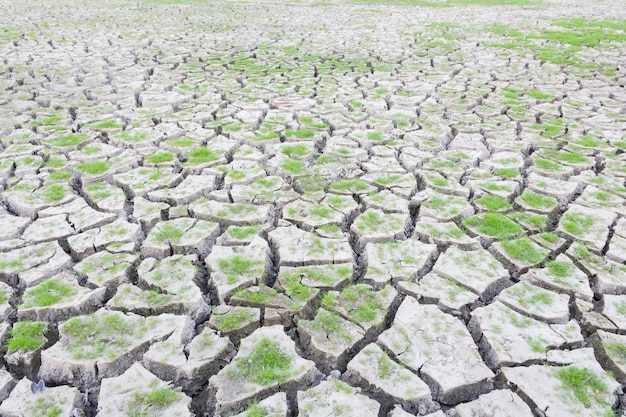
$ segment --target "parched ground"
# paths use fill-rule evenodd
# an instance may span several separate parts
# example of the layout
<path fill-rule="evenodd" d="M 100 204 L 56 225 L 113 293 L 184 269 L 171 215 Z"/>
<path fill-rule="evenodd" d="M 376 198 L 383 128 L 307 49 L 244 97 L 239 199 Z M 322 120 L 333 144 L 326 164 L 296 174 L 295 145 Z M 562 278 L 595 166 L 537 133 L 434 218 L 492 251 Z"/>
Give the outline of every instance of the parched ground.
<path fill-rule="evenodd" d="M 0 416 L 409 416 L 615 416 L 625 411 L 626 351 L 626 12 L 623 1 L 508 1 L 508 5 L 476 5 L 498 1 L 236 1 L 0 1 L 0 333 L 3 357 L 0 369 Z"/>

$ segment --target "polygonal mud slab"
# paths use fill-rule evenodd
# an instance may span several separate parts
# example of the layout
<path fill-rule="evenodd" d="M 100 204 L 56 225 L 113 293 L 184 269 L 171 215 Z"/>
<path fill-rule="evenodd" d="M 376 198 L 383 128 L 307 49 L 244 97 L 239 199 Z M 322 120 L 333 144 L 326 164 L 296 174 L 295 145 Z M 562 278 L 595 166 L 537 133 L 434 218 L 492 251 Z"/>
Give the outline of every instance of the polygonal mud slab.
<path fill-rule="evenodd" d="M 368 209 L 355 219 L 351 227 L 351 231 L 356 235 L 360 244 L 363 245 L 370 242 L 374 243 L 395 240 L 395 239 L 402 240 L 406 238 L 406 233 L 410 225 L 410 217 L 405 213 L 385 213 L 376 209 Z"/>
<path fill-rule="evenodd" d="M 557 348 L 569 342 L 579 342 L 583 340 L 580 330 L 575 322 L 570 322 L 568 328 L 572 334 L 567 338 L 559 332 L 563 328 L 555 328 L 545 323 L 523 315 L 497 301 L 488 306 L 479 308 L 472 312 L 472 319 L 469 326 L 476 339 L 483 338 L 480 342 L 489 347 L 487 359 L 491 364 L 509 365 L 523 363 L 529 360 L 545 359 L 548 349 Z"/>
<path fill-rule="evenodd" d="M 483 249 L 467 251 L 460 250 L 455 247 L 450 247 L 447 251 L 439 256 L 433 268 L 433 272 L 435 272 L 441 276 L 453 280 L 477 293 L 483 298 L 489 298 L 500 291 L 504 287 L 508 281 L 509 273 L 490 253 Z"/>
<path fill-rule="evenodd" d="M 608 241 L 609 228 L 615 221 L 617 217 L 614 213 L 599 209 L 592 209 L 575 204 L 571 204 L 568 209 L 561 217 L 557 231 L 574 240 L 583 242 L 589 245 L 594 252 L 600 253 Z"/>
<path fill-rule="evenodd" d="M 489 393 L 481 395 L 478 399 L 470 402 L 458 405 L 452 410 L 448 412 L 448 417 L 474 417 L 482 415 L 499 416 L 531 417 L 535 416 L 528 405 L 516 394 L 508 390 L 496 390 Z"/>
<path fill-rule="evenodd" d="M 393 304 L 398 302 L 398 294 L 393 286 L 388 285 L 379 291 L 376 291 L 371 287 L 365 284 L 355 284 L 344 288 L 341 292 L 333 291 L 328 292 L 322 299 L 322 305 L 327 308 L 341 315 L 342 317 L 355 323 L 365 332 L 366 336 L 374 334 L 384 323 L 385 318 L 387 317 Z"/>
<path fill-rule="evenodd" d="M 251 183 L 246 185 L 236 184 L 231 188 L 231 192 L 232 200 L 236 203 L 269 204 L 274 203 L 280 206 L 285 204 L 298 198 L 300 196 L 282 178 L 275 176 L 270 176 L 257 179 Z"/>
<path fill-rule="evenodd" d="M 622 295 L 613 295 L 605 294 L 603 297 L 604 303 L 603 307 L 602 312 L 617 328 L 621 330 L 626 329 L 626 297 Z"/>
<path fill-rule="evenodd" d="M 505 215 L 501 213 L 493 212 L 483 212 L 463 219 L 463 225 L 473 233 L 481 238 L 485 242 L 490 243 L 495 240 L 508 239 L 514 239 L 521 236 L 524 230 L 522 226 Z"/>
<path fill-rule="evenodd" d="M 172 220 L 157 223 L 149 233 L 142 245 L 141 249 L 143 256 L 152 256 L 160 258 L 174 254 L 182 254 L 193 252 L 203 255 L 207 254 L 219 233 L 219 224 L 202 220 L 198 220 L 190 218 L 184 217 Z"/>
<path fill-rule="evenodd" d="M 117 417 L 137 415 L 146 415 L 150 414 L 177 417 L 189 417 L 193 415 L 189 410 L 191 399 L 186 395 L 173 387 L 167 382 L 161 380 L 142 367 L 139 363 L 136 363 L 120 376 L 109 378 L 104 378 L 101 383 L 97 416 L 106 416 Z"/>
<path fill-rule="evenodd" d="M 76 256 L 80 258 L 90 255 L 105 248 L 110 251 L 118 252 L 120 249 L 133 250 L 135 246 L 143 236 L 141 228 L 138 224 L 130 223 L 122 219 L 118 220 L 98 228 L 88 230 L 88 231 L 72 236 L 67 239 L 71 249 Z"/>
<path fill-rule="evenodd" d="M 409 202 L 408 200 L 397 196 L 388 190 L 383 190 L 381 191 L 363 195 L 361 198 L 366 208 L 371 208 L 381 210 L 388 213 L 409 213 Z"/>
<path fill-rule="evenodd" d="M 133 200 L 133 217 L 139 221 L 144 227 L 149 228 L 153 227 L 158 221 L 164 219 L 164 215 L 169 206 L 167 203 L 157 203 L 149 201 L 142 197 L 138 197 Z"/>
<path fill-rule="evenodd" d="M 577 314 L 580 315 L 580 322 L 582 327 L 589 332 L 594 332 L 598 329 L 602 329 L 607 331 L 616 332 L 618 328 L 607 316 L 601 312 L 596 311 L 594 305 L 590 302 L 582 300 L 576 299 L 574 304 Z M 605 310 L 609 316 L 613 307 L 610 302 L 610 300 L 605 300 Z M 619 318 L 619 316 L 612 318 L 614 319 Z M 603 298 L 609 297 L 608 295 Z M 609 308 L 606 308 L 608 304 Z"/>
<path fill-rule="evenodd" d="M 137 261 L 138 256 L 126 253 L 112 253 L 105 251 L 101 251 L 85 258 L 74 266 L 74 270 L 80 274 L 85 275 L 89 283 L 98 287 L 106 287 L 113 288 L 124 282 L 128 281 L 129 277 L 129 272 L 133 264 Z"/>
<path fill-rule="evenodd" d="M 338 380 L 325 381 L 315 387 L 305 391 L 299 391 L 297 395 L 299 412 L 302 417 L 322 417 L 332 415 L 350 417 L 378 415 L 380 404 L 377 402 L 361 394 L 354 388 Z"/>
<path fill-rule="evenodd" d="M 587 275 L 579 269 L 569 257 L 564 254 L 560 254 L 555 260 L 548 262 L 546 267 L 539 269 L 532 269 L 519 279 L 528 279 L 547 289 L 568 294 L 573 295 L 584 300 L 591 301 L 593 295 Z"/>
<path fill-rule="evenodd" d="M 228 226 L 233 225 L 244 226 L 270 222 L 273 217 L 273 209 L 271 205 L 258 205 L 252 204 L 230 203 L 204 199 L 201 198 L 191 204 L 189 208 L 196 218 L 218 222 L 222 225 Z"/>
<path fill-rule="evenodd" d="M 568 304 L 570 299 L 568 295 L 558 293 L 544 289 L 523 281 L 505 289 L 498 295 L 497 300 L 522 314 L 547 323 L 553 323 L 564 324 L 568 322 L 570 317 Z"/>
<path fill-rule="evenodd" d="M 479 299 L 479 295 L 455 281 L 451 279 L 442 277 L 436 273 L 428 273 L 416 283 L 410 282 L 402 282 L 398 283 L 398 290 L 402 293 L 408 294 L 418 298 L 423 297 L 423 300 L 437 302 L 438 306 L 446 311 L 460 311 L 464 307 L 472 304 Z"/>
<path fill-rule="evenodd" d="M 257 330 L 250 336 L 242 340 L 239 351 L 231 363 L 210 379 L 209 384 L 211 391 L 215 393 L 216 409 L 216 414 L 236 412 L 247 405 L 255 398 L 265 397 L 274 393 L 278 390 L 304 388 L 312 384 L 321 377 L 313 362 L 301 358 L 296 352 L 294 342 L 285 334 L 282 326 L 269 326 Z"/>
<path fill-rule="evenodd" d="M 279 286 L 284 287 L 286 283 L 294 280 L 298 280 L 300 284 L 310 287 L 330 290 L 340 288 L 347 284 L 351 280 L 353 272 L 353 267 L 352 263 L 336 263 L 338 264 L 315 265 L 304 267 L 281 267 L 278 274 L 277 282 Z"/>
<path fill-rule="evenodd" d="M 39 220 L 48 220 L 41 218 L 45 217 L 65 215 L 72 230 L 78 232 L 82 232 L 90 228 L 102 226 L 115 220 L 116 216 L 114 213 L 103 213 L 90 207 L 85 200 L 81 198 L 77 198 L 66 204 L 58 206 L 46 208 L 38 213 Z"/>
<path fill-rule="evenodd" d="M 615 262 L 620 263 L 626 263 L 626 238 L 618 235 L 613 235 L 610 241 L 608 250 L 606 253 L 607 258 Z"/>
<path fill-rule="evenodd" d="M 463 218 L 474 214 L 474 209 L 465 198 L 452 195 L 448 195 L 430 190 L 426 190 L 413 197 L 412 201 L 419 204 L 419 210 L 420 218 L 425 217 L 429 217 L 441 222 L 449 221 Z"/>
<path fill-rule="evenodd" d="M 216 241 L 216 245 L 227 246 L 235 246 L 248 245 L 257 237 L 264 233 L 269 229 L 269 225 L 265 224 L 256 224 L 258 225 L 246 226 L 228 226 L 226 230 L 220 236 Z"/>
<path fill-rule="evenodd" d="M 137 269 L 138 279 L 137 286 L 125 284 L 119 286 L 115 295 L 107 304 L 113 309 L 145 315 L 166 313 L 177 314 L 187 314 L 195 319 L 208 316 L 209 308 L 199 287 L 200 281 L 200 271 L 197 265 L 198 260 L 196 255 L 176 255 L 159 261 L 153 258 L 146 258 Z"/>
<path fill-rule="evenodd" d="M 470 194 L 470 189 L 464 187 L 454 178 L 447 178 L 437 172 L 431 171 L 417 171 L 416 173 L 426 186 L 433 189 L 438 192 L 443 194 L 454 195 L 467 198 Z"/>
<path fill-rule="evenodd" d="M 4 225 L 0 231 L 0 240 L 4 240 L 13 239 L 19 237 L 31 221 L 31 219 L 22 217 L 15 216 L 4 212 L 0 212 L 0 224 Z"/>
<path fill-rule="evenodd" d="M 624 207 L 623 201 L 624 197 L 613 193 L 612 190 L 604 191 L 592 185 L 587 185 L 581 196 L 576 201 L 576 203 L 593 209 L 600 209 L 613 212 L 622 216 L 626 215 L 626 207 Z"/>
<path fill-rule="evenodd" d="M 238 306 L 220 305 L 213 308 L 211 313 L 211 317 L 208 323 L 211 327 L 219 331 L 221 335 L 228 336 L 232 335 L 239 339 L 247 336 L 260 326 L 261 318 L 261 310 L 257 308 L 251 308 Z"/>
<path fill-rule="evenodd" d="M 352 261 L 352 250 L 346 239 L 331 239 L 319 237 L 312 233 L 304 231 L 294 226 L 287 227 L 279 227 L 269 233 L 268 234 L 270 241 L 278 248 L 280 260 L 280 266 L 307 266 L 312 265 L 346 263 Z"/>
<path fill-rule="evenodd" d="M 173 188 L 167 188 L 149 192 L 147 195 L 150 200 L 158 202 L 164 202 L 173 205 L 178 205 L 187 204 L 194 201 L 202 196 L 207 197 L 211 191 L 215 188 L 215 177 L 208 175 L 188 175 L 183 181 Z"/>
<path fill-rule="evenodd" d="M 128 195 L 133 197 L 142 196 L 150 192 L 163 188 L 170 188 L 176 185 L 181 179 L 180 175 L 172 172 L 171 169 L 150 167 L 139 167 L 124 173 L 115 175 L 113 178 L 115 184 L 122 188 Z"/>
<path fill-rule="evenodd" d="M 422 415 L 437 408 L 432 399 L 430 390 L 426 384 L 413 373 L 395 362 L 376 344 L 370 344 L 364 348 L 349 362 L 345 378 L 354 385 L 359 386 L 367 391 L 385 395 L 391 402 L 401 404 L 404 409 Z"/>
<path fill-rule="evenodd" d="M 264 321 L 265 325 L 282 324 L 291 327 L 296 317 L 304 314 L 308 315 L 313 314 L 310 306 L 317 297 L 319 293 L 318 289 L 305 286 L 295 281 L 281 283 L 277 288 L 285 292 L 283 293 L 278 291 L 265 285 L 254 286 L 236 291 L 229 300 L 230 304 L 264 309 L 265 314 Z"/>
<path fill-rule="evenodd" d="M 22 296 L 22 301 L 18 307 L 18 320 L 47 321 L 59 322 L 73 316 L 87 313 L 98 309 L 102 305 L 105 294 L 105 287 L 94 290 L 79 285 L 77 276 L 72 273 L 63 272 L 26 289 Z"/>
<path fill-rule="evenodd" d="M 527 188 L 520 196 L 515 199 L 515 204 L 524 211 L 529 211 L 541 214 L 551 214 L 558 206 L 558 202 L 553 198 L 534 192 Z"/>
<path fill-rule="evenodd" d="M 344 223 L 345 219 L 345 215 L 341 212 L 336 210 L 328 204 L 318 204 L 305 200 L 299 199 L 288 204 L 283 207 L 283 219 L 287 220 L 306 230 L 310 231 L 314 228 L 326 225 L 333 224 L 340 225 Z M 336 196 L 337 200 L 342 197 Z M 355 205 L 357 204 L 352 200 Z"/>
<path fill-rule="evenodd" d="M 0 401 L 4 401 L 7 398 L 18 382 L 3 366 L 0 370 Z"/>
<path fill-rule="evenodd" d="M 407 297 L 400 306 L 396 314 L 392 327 L 381 334 L 379 341 L 396 356 L 399 361 L 416 372 L 420 372 L 421 377 L 426 381 L 435 395 L 435 399 L 445 404 L 453 404 L 491 389 L 494 375 L 490 369 L 485 366 L 473 341 L 462 322 L 451 315 L 445 314 L 434 305 L 421 305 L 411 297 Z"/>
<path fill-rule="evenodd" d="M 3 193 L 3 197 L 11 211 L 23 217 L 29 217 L 34 218 L 37 212 L 51 206 L 58 206 L 69 202 L 77 197 L 67 184 L 54 183 L 41 186 L 38 181 L 25 180 L 7 189 Z"/>
<path fill-rule="evenodd" d="M 35 243 L 62 239 L 77 233 L 67 220 L 67 216 L 62 214 L 43 218 L 39 218 L 29 225 L 24 231 L 21 237 L 28 242 Z"/>
<path fill-rule="evenodd" d="M 492 245 L 492 250 L 495 252 L 499 259 L 503 259 L 506 264 L 510 265 L 516 270 L 522 272 L 526 271 L 530 267 L 535 266 L 542 262 L 550 254 L 549 250 L 541 246 L 525 236 L 521 238 L 507 241 L 497 242 Z"/>
<path fill-rule="evenodd" d="M 75 317 L 59 325 L 60 340 L 51 347 L 42 351 L 39 375 L 43 379 L 58 382 L 68 382 L 80 386 L 88 386 L 103 378 L 119 375 L 141 356 L 151 343 L 167 336 L 177 328 L 184 327 L 185 320 L 184 316 L 164 315 L 145 318 L 140 316 L 100 309 L 95 313 L 88 315 Z"/>
<path fill-rule="evenodd" d="M 361 179 L 367 183 L 371 184 L 380 188 L 387 189 L 397 195 L 408 199 L 417 189 L 417 184 L 415 176 L 411 174 L 405 174 L 395 173 L 387 171 L 388 172 L 372 173 L 361 176 Z"/>
<path fill-rule="evenodd" d="M 609 415 L 617 399 L 614 393 L 619 384 L 604 371 L 597 362 L 591 360 L 562 367 L 539 365 L 534 365 L 527 367 L 503 368 L 502 372 L 507 380 L 533 401 L 546 417 L 571 416 Z"/>
<path fill-rule="evenodd" d="M 321 369 L 325 372 L 330 372 L 332 369 L 343 368 L 347 362 L 347 357 L 354 347 L 359 342 L 365 337 L 365 333 L 360 327 L 345 319 L 335 312 L 331 312 L 323 308 L 320 308 L 312 321 L 304 320 L 298 320 L 298 332 L 301 344 L 317 362 Z"/>
<path fill-rule="evenodd" d="M 21 284 L 19 285 L 32 286 L 68 267 L 71 263 L 71 259 L 63 250 L 57 242 L 48 242 L 2 253 L 3 255 L 0 264 L 0 280 L 13 285 L 13 277 L 17 276 Z"/>
<path fill-rule="evenodd" d="M 83 188 L 85 199 L 93 204 L 97 209 L 107 212 L 123 214 L 126 201 L 126 195 L 122 189 L 116 186 L 103 181 L 83 185 Z"/>
<path fill-rule="evenodd" d="M 211 253 L 206 259 L 206 265 L 210 278 L 209 284 L 216 293 L 219 300 L 222 304 L 235 290 L 258 284 L 267 273 L 270 267 L 270 252 L 268 244 L 265 240 L 256 236 L 248 246 L 214 246 Z"/>
<path fill-rule="evenodd" d="M 409 239 L 402 241 L 394 241 L 382 243 L 370 243 L 365 246 L 365 257 L 367 264 L 367 268 L 363 280 L 367 283 L 379 288 L 390 282 L 407 281 L 413 280 L 417 275 L 421 275 L 427 269 L 431 267 L 434 260 L 438 254 L 436 246 L 431 244 L 426 244 L 414 239 Z"/>
<path fill-rule="evenodd" d="M 626 336 L 606 332 L 602 330 L 598 330 L 592 337 L 593 344 L 596 351 L 599 355 L 599 359 L 605 368 L 607 368 L 612 372 L 616 379 L 622 383 L 626 378 Z"/>
<path fill-rule="evenodd" d="M 15 294 L 13 288 L 4 282 L 0 282 L 0 321 L 4 321 L 7 317 L 13 310 L 13 309 L 10 303 L 12 302 Z"/>
<path fill-rule="evenodd" d="M 418 222 L 415 223 L 414 235 L 423 241 L 440 245 L 453 245 L 464 250 L 479 249 L 480 245 L 479 240 L 469 236 L 453 222 L 439 222 L 429 217 L 420 217 Z"/>
<path fill-rule="evenodd" d="M 76 415 L 80 415 L 84 406 L 81 400 L 81 394 L 76 388 L 67 386 L 49 387 L 45 387 L 42 391 L 33 393 L 31 389 L 32 382 L 24 377 L 15 387 L 8 398 L 0 405 L 0 414 L 7 417 L 38 416 L 72 416 L 73 410 L 78 407 Z"/>
<path fill-rule="evenodd" d="M 253 417 L 257 416 L 278 417 L 288 417 L 289 413 L 286 394 L 281 392 L 271 396 L 257 403 L 255 403 L 250 406 L 242 413 L 238 414 L 232 417 Z"/>
<path fill-rule="evenodd" d="M 595 286 L 595 291 L 604 294 L 626 294 L 626 282 L 623 280 L 626 273 L 626 265 L 620 264 L 599 256 L 593 253 L 582 243 L 575 241 L 568 249 L 566 253 L 580 265 L 584 272 L 591 276 L 594 276 L 596 281 Z"/>
<path fill-rule="evenodd" d="M 143 365 L 149 370 L 160 378 L 166 381 L 172 381 L 178 386 L 182 386 L 186 391 L 197 392 L 206 387 L 209 377 L 216 374 L 226 363 L 234 347 L 227 338 L 221 337 L 213 330 L 206 328 L 192 339 L 190 334 L 193 329 L 193 322 L 189 322 L 185 328 L 178 328 L 167 339 L 154 343 L 143 356 Z"/>

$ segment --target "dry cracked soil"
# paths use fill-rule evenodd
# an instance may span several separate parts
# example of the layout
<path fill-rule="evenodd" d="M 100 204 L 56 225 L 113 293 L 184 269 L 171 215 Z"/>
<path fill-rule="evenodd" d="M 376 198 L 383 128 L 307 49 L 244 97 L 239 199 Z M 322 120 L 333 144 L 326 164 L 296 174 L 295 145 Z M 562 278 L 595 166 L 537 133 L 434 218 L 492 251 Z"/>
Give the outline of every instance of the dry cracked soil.
<path fill-rule="evenodd" d="M 405 0 L 253 1 L 148 0 L 0 1 L 0 403 L 1 417 L 114 416 L 428 416 L 439 417 L 512 416 L 616 416 L 625 414 L 626 347 L 626 8 L 622 0 Z"/>

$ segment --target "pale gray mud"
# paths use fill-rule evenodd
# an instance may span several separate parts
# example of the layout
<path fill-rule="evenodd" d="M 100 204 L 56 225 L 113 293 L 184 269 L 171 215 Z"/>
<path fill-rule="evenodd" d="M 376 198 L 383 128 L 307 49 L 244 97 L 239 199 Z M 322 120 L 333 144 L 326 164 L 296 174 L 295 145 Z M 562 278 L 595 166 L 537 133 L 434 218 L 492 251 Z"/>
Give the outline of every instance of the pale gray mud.
<path fill-rule="evenodd" d="M 506 0 L 504 5 L 492 0 L 314 1 L 87 0 L 83 1 L 0 1 L 0 416 L 6 416 L 440 416 L 611 416 L 625 413 L 626 353 L 626 12 L 623 1 Z"/>

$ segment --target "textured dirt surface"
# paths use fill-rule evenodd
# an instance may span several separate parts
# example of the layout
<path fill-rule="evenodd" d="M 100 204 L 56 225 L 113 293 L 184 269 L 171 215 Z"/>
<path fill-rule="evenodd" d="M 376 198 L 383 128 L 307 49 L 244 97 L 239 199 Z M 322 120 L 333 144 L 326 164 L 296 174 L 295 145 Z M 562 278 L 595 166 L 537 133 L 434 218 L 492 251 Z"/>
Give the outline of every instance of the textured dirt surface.
<path fill-rule="evenodd" d="M 0 370 L 0 416 L 407 416 L 623 416 L 626 357 L 626 11 L 622 1 L 518 1 L 524 5 L 484 6 L 421 1 L 392 4 L 376 2 L 158 1 L 0 2 L 0 331 L 3 358 Z"/>

